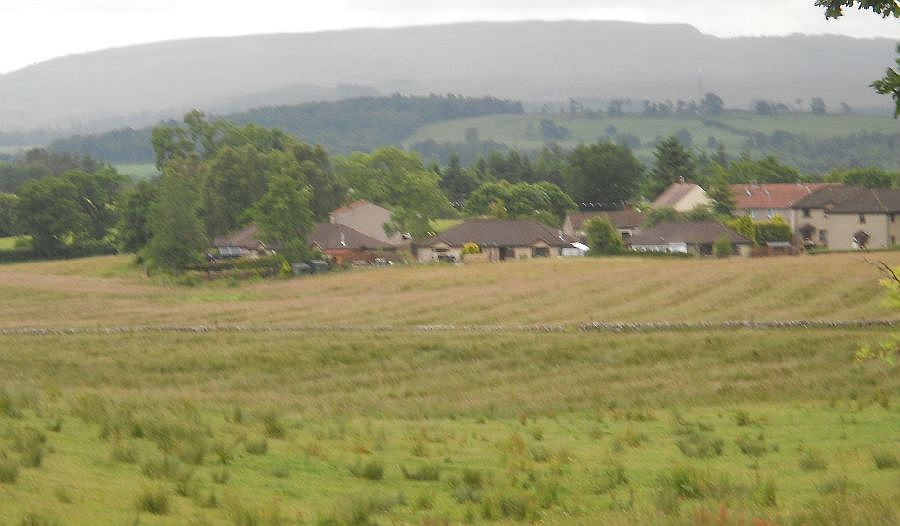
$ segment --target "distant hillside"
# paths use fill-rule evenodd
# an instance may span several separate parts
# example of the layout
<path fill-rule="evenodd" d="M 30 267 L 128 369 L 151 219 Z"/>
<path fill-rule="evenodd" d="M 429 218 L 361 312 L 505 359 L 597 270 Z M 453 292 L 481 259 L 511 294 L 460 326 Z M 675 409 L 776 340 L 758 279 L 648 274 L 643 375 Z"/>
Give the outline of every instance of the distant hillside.
<path fill-rule="evenodd" d="M 717 92 L 730 107 L 747 107 L 754 98 L 790 102 L 817 96 L 833 107 L 843 101 L 852 106 L 889 106 L 889 101 L 872 93 L 868 84 L 894 62 L 894 42 L 888 39 L 855 39 L 838 36 L 802 36 L 725 39 L 703 34 L 688 25 L 651 25 L 600 21 L 571 22 L 474 23 L 393 29 L 365 29 L 303 34 L 285 34 L 173 41 L 114 49 L 56 59 L 0 76 L 0 129 L 78 125 L 103 120 L 125 126 L 129 120 L 164 114 L 174 118 L 193 107 L 221 112 L 238 111 L 254 105 L 293 102 L 305 91 L 318 98 L 323 95 L 301 87 L 318 86 L 340 92 L 339 85 L 364 86 L 382 93 L 456 93 L 494 96 L 524 100 L 563 100 L 577 98 L 692 99 L 701 91 L 699 69 L 703 72 L 702 90 Z"/>
<path fill-rule="evenodd" d="M 323 145 L 330 153 L 348 153 L 352 151 L 369 151 L 385 145 L 399 145 L 402 140 L 424 125 L 437 122 L 497 114 L 522 114 L 522 103 L 489 97 L 477 98 L 449 96 L 410 97 L 395 95 L 391 97 L 364 97 L 332 102 L 320 102 L 295 105 L 266 107 L 228 115 L 222 117 L 238 124 L 254 124 L 265 127 L 278 128 L 294 135 L 306 142 Z M 116 163 L 153 162 L 154 156 L 151 141 L 152 127 L 137 129 L 126 128 L 95 135 L 79 135 L 54 141 L 50 147 L 54 151 L 74 153 Z"/>

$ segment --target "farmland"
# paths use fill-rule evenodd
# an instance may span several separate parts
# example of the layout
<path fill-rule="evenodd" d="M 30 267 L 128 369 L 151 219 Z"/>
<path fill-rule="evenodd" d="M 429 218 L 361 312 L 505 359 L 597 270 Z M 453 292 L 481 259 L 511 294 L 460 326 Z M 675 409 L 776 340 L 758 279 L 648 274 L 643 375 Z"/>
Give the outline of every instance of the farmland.
<path fill-rule="evenodd" d="M 179 284 L 144 274 L 125 257 L 0 266 L 0 322 L 4 328 L 47 327 L 92 329 L 94 334 L 0 335 L 0 524 L 507 524 L 524 522 L 554 524 L 881 524 L 897 523 L 900 378 L 883 362 L 854 363 L 855 349 L 889 339 L 889 329 L 662 330 L 643 333 L 582 332 L 576 324 L 585 321 L 681 321 L 894 318 L 883 306 L 877 271 L 856 254 L 759 260 L 693 261 L 624 258 L 380 269 L 273 282 Z M 159 332 L 152 326 L 207 326 L 210 332 Z M 559 331 L 518 330 L 517 324 L 563 324 Z M 102 333 L 104 328 L 139 326 L 147 330 Z M 900 262 L 896 253 L 878 255 L 893 265 Z M 465 324 L 504 326 L 464 331 Z M 422 324 L 455 325 L 457 329 L 422 328 Z"/>

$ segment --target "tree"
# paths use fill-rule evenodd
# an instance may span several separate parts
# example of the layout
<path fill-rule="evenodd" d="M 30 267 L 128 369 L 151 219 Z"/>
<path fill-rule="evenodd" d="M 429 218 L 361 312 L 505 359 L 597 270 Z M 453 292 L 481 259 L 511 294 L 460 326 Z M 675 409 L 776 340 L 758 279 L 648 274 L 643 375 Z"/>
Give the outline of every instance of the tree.
<path fill-rule="evenodd" d="M 735 204 L 734 196 L 728 185 L 723 183 L 716 183 L 711 186 L 708 195 L 713 201 L 713 212 L 720 215 L 729 216 L 734 212 Z"/>
<path fill-rule="evenodd" d="M 900 18 L 900 4 L 895 0 L 816 0 L 815 5 L 825 8 L 826 19 L 842 17 L 845 8 L 855 7 L 860 10 L 870 10 L 884 18 L 891 17 Z M 878 93 L 891 96 L 895 103 L 895 119 L 900 115 L 900 57 L 897 61 L 898 69 L 887 68 L 885 77 L 875 81 L 870 85 Z M 896 50 L 900 55 L 900 43 Z"/>
<path fill-rule="evenodd" d="M 823 115 L 827 114 L 827 108 L 825 103 L 823 99 L 819 97 L 812 97 L 810 104 L 810 109 L 813 114 L 818 115 Z"/>
<path fill-rule="evenodd" d="M 575 203 L 557 186 L 549 182 L 512 184 L 506 180 L 485 183 L 472 193 L 465 206 L 465 212 L 472 216 L 487 215 L 499 218 L 511 217 L 515 218 L 532 217 L 555 226 L 560 226 L 567 212 L 576 208 Z"/>
<path fill-rule="evenodd" d="M 144 252 L 147 260 L 153 265 L 170 273 L 179 274 L 190 265 L 202 261 L 202 255 L 208 247 L 208 241 L 203 223 L 199 216 L 200 196 L 186 176 L 170 169 L 165 171 L 159 184 L 157 199 L 153 202 L 148 219 L 150 230 L 153 234 Z"/>
<path fill-rule="evenodd" d="M 386 227 L 386 233 L 409 233 L 415 237 L 422 237 L 431 230 L 431 221 L 451 211 L 450 203 L 439 187 L 440 175 L 426 169 L 417 154 L 401 150 L 395 147 L 383 147 L 369 154 L 358 152 L 346 157 L 335 158 L 335 174 L 353 198 L 365 199 L 390 209 L 392 213 L 391 221 Z"/>
<path fill-rule="evenodd" d="M 568 182 L 566 186 L 568 193 L 577 202 L 601 203 L 611 205 L 619 205 L 634 198 L 642 181 L 644 173 L 643 166 L 628 147 L 620 146 L 607 142 L 602 142 L 589 145 L 579 145 L 568 156 Z"/>
<path fill-rule="evenodd" d="M 593 256 L 612 255 L 621 254 L 625 249 L 621 235 L 611 222 L 606 216 L 601 215 L 588 220 L 583 226 L 585 231 L 587 243 L 590 248 L 588 255 Z"/>
<path fill-rule="evenodd" d="M 696 162 L 693 155 L 682 144 L 676 137 L 668 137 L 657 145 L 653 153 L 655 160 L 646 188 L 647 195 L 656 196 L 672 184 L 681 181 L 693 180 L 696 175 Z"/>
<path fill-rule="evenodd" d="M 306 241 L 306 237 L 313 226 L 313 214 L 310 207 L 311 189 L 300 185 L 295 179 L 287 175 L 279 174 L 270 181 L 268 190 L 254 205 L 250 214 L 259 227 L 263 239 L 279 246 L 279 253 L 290 261 L 300 261 L 307 258 L 309 251 Z"/>
<path fill-rule="evenodd" d="M 157 194 L 157 186 L 147 181 L 140 181 L 133 189 L 124 195 L 122 199 L 120 220 L 118 228 L 119 234 L 119 241 L 123 250 L 127 252 L 137 252 L 145 246 L 152 237 L 149 222 L 150 211 Z"/>
<path fill-rule="evenodd" d="M 870 188 L 889 188 L 900 182 L 900 172 L 888 172 L 882 169 L 875 167 L 866 167 L 864 168 L 854 168 L 846 170 L 837 170 L 830 172 L 827 176 L 827 180 L 842 183 L 848 185 L 864 186 Z"/>
<path fill-rule="evenodd" d="M 461 166 L 459 156 L 452 150 L 449 160 L 449 164 L 441 176 L 440 186 L 451 202 L 458 203 L 466 199 L 470 193 L 480 185 L 472 170 L 464 170 Z"/>
<path fill-rule="evenodd" d="M 0 237 L 6 237 L 16 235 L 18 231 L 15 224 L 15 216 L 16 208 L 19 199 L 16 195 L 0 192 Z"/>
<path fill-rule="evenodd" d="M 74 185 L 77 191 L 77 202 L 87 220 L 84 231 L 75 233 L 76 237 L 75 244 L 90 240 L 103 240 L 119 220 L 118 202 L 122 187 L 127 179 L 109 167 L 91 174 L 79 171 L 66 172 L 62 177 Z"/>
<path fill-rule="evenodd" d="M 727 235 L 723 235 L 715 241 L 713 248 L 713 253 L 716 258 L 725 258 L 729 257 L 734 254 L 734 250 L 731 242 Z"/>
<path fill-rule="evenodd" d="M 725 173 L 726 180 L 731 184 L 752 183 L 792 183 L 801 181 L 801 174 L 793 168 L 783 164 L 773 156 L 768 156 L 764 158 L 755 160 L 747 156 L 743 157 L 730 163 Z"/>
<path fill-rule="evenodd" d="M 299 170 L 303 175 L 311 190 L 310 202 L 309 206 L 316 220 L 327 220 L 329 213 L 341 205 L 346 196 L 346 189 L 334 176 L 328 154 L 322 146 L 318 145 L 314 146 L 290 139 L 285 149 L 299 165 Z"/>
<path fill-rule="evenodd" d="M 723 99 L 714 93 L 710 92 L 705 94 L 705 96 L 701 103 L 701 107 L 704 113 L 714 115 L 722 113 L 724 107 L 724 103 Z"/>
<path fill-rule="evenodd" d="M 44 257 L 51 257 L 60 253 L 62 249 L 71 243 L 86 227 L 89 221 L 79 204 L 79 190 L 72 182 L 61 176 L 57 176 L 25 182 L 18 193 L 19 200 L 16 209 L 17 222 L 23 233 L 31 235 L 33 251 Z"/>

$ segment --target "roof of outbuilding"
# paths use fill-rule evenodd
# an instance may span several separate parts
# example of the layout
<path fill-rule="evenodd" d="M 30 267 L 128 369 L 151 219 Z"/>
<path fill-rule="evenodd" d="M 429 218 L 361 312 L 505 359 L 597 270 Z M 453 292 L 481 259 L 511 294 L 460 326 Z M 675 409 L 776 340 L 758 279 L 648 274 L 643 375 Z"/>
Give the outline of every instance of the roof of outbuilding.
<path fill-rule="evenodd" d="M 700 222 L 665 222 L 643 230 L 631 238 L 630 242 L 631 246 L 640 245 L 655 245 L 677 243 L 697 244 L 714 243 L 724 235 L 733 243 L 740 244 L 752 244 L 751 240 L 748 239 L 722 224 L 710 221 L 702 221 Z"/>
<path fill-rule="evenodd" d="M 253 250 L 266 245 L 256 238 L 259 228 L 254 222 L 243 227 L 237 231 L 227 235 L 218 236 L 214 238 L 214 247 L 236 247 L 249 250 Z"/>
<path fill-rule="evenodd" d="M 900 212 L 900 189 L 875 189 L 857 186 L 829 185 L 821 188 L 795 203 L 791 208 L 798 209 L 810 208 L 815 209 L 827 209 L 829 213 L 893 213 Z"/>
<path fill-rule="evenodd" d="M 481 246 L 530 246 L 541 240 L 548 245 L 560 247 L 570 245 L 574 240 L 559 229 L 554 228 L 532 219 L 517 219 L 513 220 L 499 219 L 473 219 L 455 226 L 441 233 L 424 240 L 417 245 L 424 246 L 432 246 L 439 243 L 444 243 L 450 246 L 462 246 L 467 243 L 475 243 Z"/>
<path fill-rule="evenodd" d="M 378 240 L 344 225 L 328 223 L 317 223 L 307 237 L 308 243 L 317 245 L 321 250 L 338 249 L 369 250 L 386 250 L 397 249 L 396 245 Z"/>
<path fill-rule="evenodd" d="M 640 212 L 628 209 L 630 210 L 608 211 L 572 212 L 567 215 L 575 232 L 580 230 L 584 222 L 595 217 L 602 216 L 606 216 L 616 228 L 627 228 L 640 226 L 644 220 L 644 214 Z"/>

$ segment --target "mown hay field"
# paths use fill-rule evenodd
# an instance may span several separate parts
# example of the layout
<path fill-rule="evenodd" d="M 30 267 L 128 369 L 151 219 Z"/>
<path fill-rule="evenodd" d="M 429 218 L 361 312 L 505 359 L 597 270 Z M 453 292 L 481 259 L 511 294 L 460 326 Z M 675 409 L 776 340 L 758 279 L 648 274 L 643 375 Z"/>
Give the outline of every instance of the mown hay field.
<path fill-rule="evenodd" d="M 870 255 L 852 254 L 759 259 L 697 260 L 644 259 L 627 257 L 509 262 L 505 264 L 415 266 L 341 272 L 298 279 L 247 283 L 222 280 L 190 287 L 169 284 L 143 274 L 127 256 L 0 266 L 0 327 L 42 326 L 73 327 L 185 324 L 206 325 L 301 325 L 534 324 L 551 323 L 574 324 L 593 321 L 696 321 L 805 319 L 820 320 L 893 318 L 895 314 L 884 308 L 879 272 L 871 262 L 880 259 L 892 265 L 900 264 L 900 253 L 889 252 Z"/>
<path fill-rule="evenodd" d="M 416 323 L 567 323 L 580 320 L 857 319 L 888 318 L 876 270 L 853 254 L 749 261 L 594 260 L 517 262 L 503 265 L 414 267 L 340 273 L 306 279 L 240 284 L 204 283 L 188 288 L 145 277 L 123 257 L 0 267 L 0 319 L 5 328 L 40 326 L 98 328 L 161 324 L 393 324 L 376 330 L 305 329 L 288 332 L 250 332 L 0 335 L 0 525 L 41 524 L 250 525 L 489 524 L 895 525 L 900 519 L 900 376 L 886 363 L 854 361 L 855 350 L 891 339 L 891 329 L 661 330 L 647 333 L 423 330 Z M 709 283 L 706 292 L 685 296 L 691 285 Z"/>

